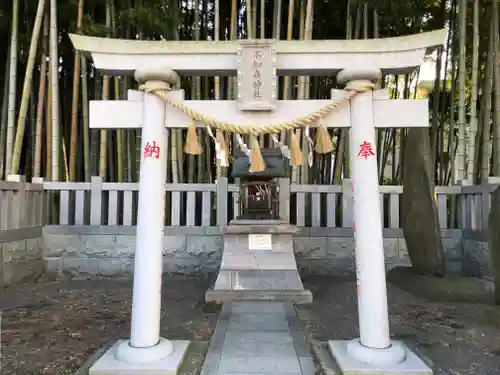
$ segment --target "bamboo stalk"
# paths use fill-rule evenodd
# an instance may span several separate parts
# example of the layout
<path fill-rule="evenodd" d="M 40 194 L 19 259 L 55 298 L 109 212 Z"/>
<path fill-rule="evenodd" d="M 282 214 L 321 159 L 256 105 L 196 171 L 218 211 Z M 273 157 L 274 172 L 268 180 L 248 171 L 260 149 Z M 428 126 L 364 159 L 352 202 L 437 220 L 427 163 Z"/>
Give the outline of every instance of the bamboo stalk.
<path fill-rule="evenodd" d="M 50 37 L 51 87 L 52 101 L 51 105 L 52 123 L 52 174 L 52 180 L 57 181 L 59 180 L 60 166 L 60 135 L 59 112 L 59 108 L 60 104 L 59 99 L 59 76 L 58 69 L 59 65 L 58 44 L 57 13 L 57 0 L 51 0 L 50 7 Z"/>
<path fill-rule="evenodd" d="M 8 112 L 8 116 L 6 140 L 5 177 L 7 177 L 11 172 L 14 135 L 14 126 L 16 114 L 17 73 L 18 36 L 19 18 L 19 0 L 12 0 L 12 22 L 11 29 L 10 52 L 10 62 L 9 89 Z"/>
<path fill-rule="evenodd" d="M 36 120 L 35 145 L 35 150 L 34 177 L 41 177 L 41 167 L 42 149 L 43 133 L 42 128 L 43 124 L 44 106 L 46 98 L 47 84 L 47 74 L 48 76 L 47 67 L 47 54 L 48 30 L 49 24 L 46 16 L 43 23 L 43 51 L 41 57 L 39 92 Z"/>

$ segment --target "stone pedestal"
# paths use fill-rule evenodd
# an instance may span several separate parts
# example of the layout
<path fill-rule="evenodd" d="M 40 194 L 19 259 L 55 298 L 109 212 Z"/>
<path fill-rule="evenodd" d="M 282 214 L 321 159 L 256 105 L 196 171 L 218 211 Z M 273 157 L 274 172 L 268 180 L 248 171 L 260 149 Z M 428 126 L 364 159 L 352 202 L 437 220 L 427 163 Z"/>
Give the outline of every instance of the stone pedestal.
<path fill-rule="evenodd" d="M 288 301 L 299 304 L 312 302 L 312 295 L 310 291 L 305 290 L 298 272 L 294 254 L 292 236 L 297 232 L 297 228 L 287 222 L 279 220 L 233 220 L 224 230 L 224 246 L 221 266 L 214 288 L 206 293 L 206 302 L 216 302 L 250 300 L 265 300 Z"/>
<path fill-rule="evenodd" d="M 133 362 L 129 362 L 118 358 L 121 348 L 129 342 L 121 340 L 116 343 L 99 358 L 90 368 L 88 374 L 93 375 L 177 375 L 182 364 L 189 345 L 189 341 L 177 340 L 168 341 L 172 348 L 172 353 L 166 351 L 163 356 L 160 353 L 154 360 L 150 361 L 149 360 L 151 350 L 149 348 L 143 349 L 139 349 L 130 356 L 138 360 Z M 165 339 L 161 339 L 157 350 L 159 353 L 164 345 Z"/>

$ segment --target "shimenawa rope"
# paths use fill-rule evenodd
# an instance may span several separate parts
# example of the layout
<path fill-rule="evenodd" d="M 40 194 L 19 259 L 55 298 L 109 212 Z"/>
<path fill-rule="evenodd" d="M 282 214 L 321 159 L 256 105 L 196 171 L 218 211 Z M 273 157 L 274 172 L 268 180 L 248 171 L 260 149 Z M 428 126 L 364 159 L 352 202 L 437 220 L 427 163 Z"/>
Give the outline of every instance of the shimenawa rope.
<path fill-rule="evenodd" d="M 323 107 L 305 116 L 300 117 L 294 121 L 260 126 L 241 125 L 218 121 L 213 118 L 204 115 L 190 108 L 184 104 L 170 99 L 164 85 L 158 85 L 154 80 L 140 86 L 139 90 L 156 95 L 174 108 L 182 112 L 191 119 L 192 123 L 188 127 L 188 133 L 184 150 L 187 153 L 196 155 L 202 152 L 196 133 L 196 121 L 208 127 L 212 127 L 224 132 L 249 135 L 251 139 L 251 165 L 250 169 L 251 173 L 262 172 L 266 167 L 260 149 L 257 136 L 265 134 L 274 134 L 289 130 L 291 138 L 290 151 L 292 168 L 303 164 L 303 155 L 298 140 L 295 135 L 295 129 L 308 127 L 316 122 L 319 122 L 316 136 L 315 151 L 324 154 L 332 151 L 333 145 L 323 118 L 335 109 L 352 99 L 357 94 L 375 89 L 375 84 L 364 84 L 358 87 L 354 86 L 346 87 L 346 95 L 341 99 L 332 101 Z M 217 143 L 217 149 L 227 157 L 228 151 L 222 134 Z"/>

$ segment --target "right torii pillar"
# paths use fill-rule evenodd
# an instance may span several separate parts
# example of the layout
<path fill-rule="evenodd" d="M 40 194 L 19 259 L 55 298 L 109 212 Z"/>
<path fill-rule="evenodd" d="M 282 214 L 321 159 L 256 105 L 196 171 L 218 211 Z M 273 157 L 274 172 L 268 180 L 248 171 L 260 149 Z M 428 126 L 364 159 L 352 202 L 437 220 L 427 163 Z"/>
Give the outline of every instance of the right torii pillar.
<path fill-rule="evenodd" d="M 350 341 L 329 341 L 329 347 L 344 375 L 377 374 L 391 375 L 408 374 L 432 374 L 432 370 L 402 343 L 390 340 L 383 238 L 379 192 L 374 113 L 373 107 L 374 93 L 371 89 L 355 96 L 350 102 L 350 158 L 353 189 L 354 233 L 354 245 L 355 249 L 360 337 Z M 375 84 L 382 78 L 381 70 L 373 68 L 343 69 L 338 76 L 338 82 L 348 88 L 365 87 L 371 83 Z M 397 124 L 399 118 L 413 114 L 398 111 L 399 106 L 394 106 L 391 110 L 392 123 Z M 422 127 L 429 127 L 428 123 L 422 125 Z"/>

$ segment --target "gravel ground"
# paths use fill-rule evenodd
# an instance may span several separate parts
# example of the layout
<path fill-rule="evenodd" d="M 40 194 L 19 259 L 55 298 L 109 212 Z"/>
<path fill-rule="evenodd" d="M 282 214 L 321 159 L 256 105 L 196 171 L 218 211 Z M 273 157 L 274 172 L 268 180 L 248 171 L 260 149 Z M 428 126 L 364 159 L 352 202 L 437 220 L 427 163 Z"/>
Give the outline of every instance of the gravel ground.
<path fill-rule="evenodd" d="M 44 282 L 16 286 L 0 293 L 0 307 L 2 311 L 2 374 L 24 375 L 39 374 L 73 374 L 97 349 L 121 336 L 128 336 L 131 304 L 131 283 L 126 281 L 108 280 L 74 281 Z M 483 305 L 430 303 L 417 299 L 395 287 L 388 286 L 391 332 L 395 337 L 413 342 L 424 348 L 427 355 L 449 375 L 500 375 L 500 308 Z M 307 329 L 316 340 L 349 339 L 358 335 L 355 281 L 327 277 L 311 277 L 304 280 L 306 287 L 313 291 L 314 299 L 313 305 L 299 307 L 298 311 Z M 168 276 L 163 289 L 162 335 L 169 338 L 205 341 L 209 339 L 217 320 L 218 312 L 205 312 L 203 307 L 204 294 L 210 283 L 208 279 L 177 276 Z"/>

